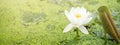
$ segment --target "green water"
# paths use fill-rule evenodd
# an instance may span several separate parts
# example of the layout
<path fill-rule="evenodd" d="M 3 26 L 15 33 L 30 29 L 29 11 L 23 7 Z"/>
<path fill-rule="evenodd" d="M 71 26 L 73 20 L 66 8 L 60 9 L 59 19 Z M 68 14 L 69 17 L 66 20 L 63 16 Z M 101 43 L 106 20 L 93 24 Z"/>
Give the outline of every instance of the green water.
<path fill-rule="evenodd" d="M 0 0 L 0 45 L 103 45 L 104 43 L 104 39 L 102 38 L 103 30 L 100 20 L 98 17 L 98 14 L 97 9 L 101 6 L 105 5 L 106 6 L 110 9 L 111 13 L 117 28 L 120 30 L 120 23 L 119 25 L 120 19 L 120 4 L 118 0 Z M 70 31 L 66 33 L 63 33 L 63 29 L 67 26 L 66 25 L 70 23 L 64 13 L 64 10 L 70 10 L 72 6 L 73 7 L 81 7 L 84 6 L 87 10 L 91 11 L 93 16 L 94 16 L 93 20 L 86 26 L 89 28 L 87 28 L 90 34 L 86 35 L 87 34 L 83 34 L 80 30 L 80 39 L 78 40 L 74 40 L 74 38 L 76 34 L 73 29 Z M 110 40 L 109 39 L 107 45 L 115 45 L 116 43 L 114 41 Z"/>

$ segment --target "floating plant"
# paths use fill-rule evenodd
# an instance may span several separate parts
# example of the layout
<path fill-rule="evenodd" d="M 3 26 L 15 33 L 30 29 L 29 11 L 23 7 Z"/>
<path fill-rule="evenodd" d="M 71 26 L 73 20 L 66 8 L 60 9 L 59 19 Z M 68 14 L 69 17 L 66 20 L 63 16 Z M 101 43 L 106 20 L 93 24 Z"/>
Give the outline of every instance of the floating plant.
<path fill-rule="evenodd" d="M 104 39 L 104 31 L 102 27 L 102 23 L 100 21 L 101 19 L 99 18 L 97 9 L 101 6 L 104 5 L 108 6 L 111 12 L 112 19 L 114 19 L 115 25 L 118 29 L 120 33 L 120 0 L 0 0 L 0 45 L 103 45 L 105 40 Z M 70 9 L 72 7 L 79 7 L 83 6 L 92 13 L 90 16 L 91 17 L 92 15 L 92 20 L 88 23 L 84 25 L 81 25 L 87 29 L 86 31 L 90 34 L 89 35 L 85 34 L 82 33 L 78 27 L 74 27 L 67 32 L 68 33 L 63 33 L 63 31 L 66 25 L 75 21 L 71 21 L 66 18 L 68 16 L 64 14 L 64 10 L 68 10 L 68 14 L 71 11 L 67 9 Z M 109 33 L 107 34 L 111 36 L 107 36 L 107 44 L 109 45 L 113 45 L 117 44 L 115 42 L 114 34 L 113 33 Z M 84 10 L 82 10 L 80 14 L 82 15 L 77 15 L 73 13 L 74 15 L 70 18 L 73 19 L 73 17 L 78 17 L 74 19 L 78 19 L 83 17 L 82 13 L 84 13 Z M 81 20 L 77 20 L 78 22 L 80 21 L 84 22 L 85 24 L 85 21 L 82 21 L 83 19 Z M 73 8 L 75 10 L 80 8 Z M 105 12 L 107 14 L 105 10 L 102 11 Z M 75 12 L 75 13 L 77 12 L 73 11 L 71 12 Z M 108 28 L 110 28 L 111 29 L 109 25 Z M 113 34 L 112 36 L 109 34 Z M 105 21 L 106 23 L 108 22 L 106 21 Z M 78 23 L 74 23 L 77 24 L 79 24 Z M 81 27 L 79 25 L 77 26 Z M 87 18 L 86 20 L 88 21 Z M 111 32 L 113 31 L 108 31 Z M 88 12 L 87 10 L 86 12 Z M 120 45 L 119 43 L 118 45 Z M 74 16 L 75 15 L 77 16 Z"/>
<path fill-rule="evenodd" d="M 68 19 L 70 22 L 71 23 L 67 25 L 63 31 L 64 33 L 69 31 L 73 28 L 76 28 L 74 30 L 76 31 L 76 35 L 78 35 L 75 37 L 79 37 L 79 30 L 85 34 L 89 34 L 89 31 L 88 33 L 87 29 L 83 26 L 92 20 L 91 13 L 86 11 L 87 10 L 83 7 L 79 8 L 80 7 L 74 8 L 72 7 L 71 11 L 69 13 L 66 9 L 65 12 L 65 14 Z"/>

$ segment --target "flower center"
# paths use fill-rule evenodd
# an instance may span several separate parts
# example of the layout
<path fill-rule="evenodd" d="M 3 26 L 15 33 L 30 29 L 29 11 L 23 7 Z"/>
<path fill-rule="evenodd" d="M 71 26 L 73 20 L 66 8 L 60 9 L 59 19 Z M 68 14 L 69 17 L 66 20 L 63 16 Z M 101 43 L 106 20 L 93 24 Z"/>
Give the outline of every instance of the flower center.
<path fill-rule="evenodd" d="M 77 18 L 81 18 L 81 14 L 75 14 L 76 19 Z"/>

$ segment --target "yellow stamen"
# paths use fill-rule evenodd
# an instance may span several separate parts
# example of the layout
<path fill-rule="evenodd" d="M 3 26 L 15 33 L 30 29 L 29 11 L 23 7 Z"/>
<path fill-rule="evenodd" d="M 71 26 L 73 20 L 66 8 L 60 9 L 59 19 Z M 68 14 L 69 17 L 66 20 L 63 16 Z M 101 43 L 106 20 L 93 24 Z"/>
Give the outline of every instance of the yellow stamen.
<path fill-rule="evenodd" d="M 76 14 L 75 17 L 77 18 L 81 18 L 81 14 Z"/>

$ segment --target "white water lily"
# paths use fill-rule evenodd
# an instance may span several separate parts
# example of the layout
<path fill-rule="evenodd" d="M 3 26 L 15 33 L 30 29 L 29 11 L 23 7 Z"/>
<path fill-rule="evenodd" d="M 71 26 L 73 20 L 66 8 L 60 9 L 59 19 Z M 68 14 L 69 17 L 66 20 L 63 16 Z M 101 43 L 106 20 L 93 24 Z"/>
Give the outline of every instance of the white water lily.
<path fill-rule="evenodd" d="M 91 21 L 92 17 L 90 16 L 91 14 L 89 11 L 88 13 L 84 7 L 78 8 L 80 7 L 74 8 L 72 7 L 71 11 L 69 12 L 66 10 L 65 9 L 65 14 L 68 19 L 70 22 L 71 23 L 67 25 L 63 31 L 64 33 L 70 31 L 73 27 L 77 27 L 80 31 L 81 29 L 81 33 L 82 32 L 85 34 L 89 34 L 89 33 L 85 27 L 83 26 L 86 24 Z"/>

